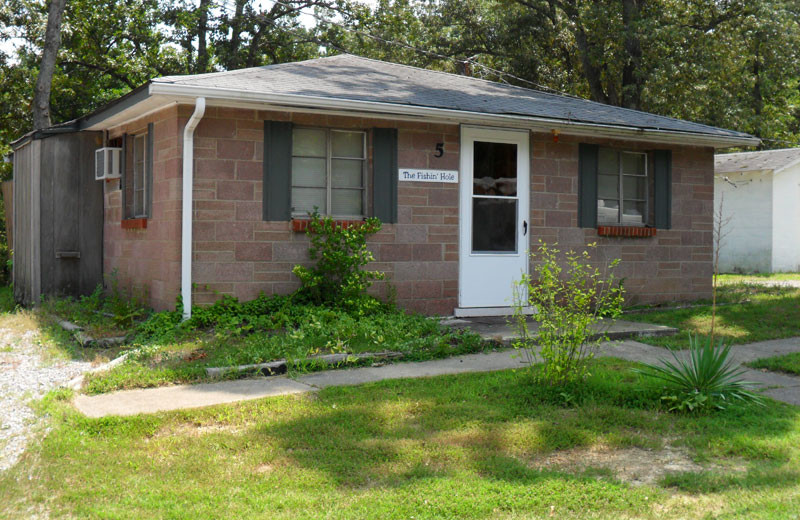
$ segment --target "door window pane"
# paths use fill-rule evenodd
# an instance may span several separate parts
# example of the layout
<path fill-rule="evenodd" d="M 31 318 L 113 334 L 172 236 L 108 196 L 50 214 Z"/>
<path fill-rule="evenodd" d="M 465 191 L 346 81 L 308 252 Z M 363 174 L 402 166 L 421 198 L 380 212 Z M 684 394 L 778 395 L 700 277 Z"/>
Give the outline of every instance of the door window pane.
<path fill-rule="evenodd" d="M 353 132 L 331 131 L 332 153 L 332 157 L 339 157 L 356 158 L 360 159 L 364 158 L 364 134 L 361 132 Z"/>
<path fill-rule="evenodd" d="M 355 216 L 362 215 L 362 190 L 358 189 L 332 189 L 331 195 L 332 211 L 333 215 L 348 216 Z"/>
<path fill-rule="evenodd" d="M 307 129 L 299 128 L 293 130 L 292 149 L 292 155 L 297 156 L 326 157 L 327 145 L 326 131 L 318 129 Z"/>
<path fill-rule="evenodd" d="M 315 207 L 322 214 L 327 214 L 327 206 L 326 202 L 327 196 L 326 188 L 292 188 L 292 212 L 306 214 L 314 211 Z"/>
<path fill-rule="evenodd" d="M 473 195 L 517 196 L 517 145 L 508 143 L 498 143 L 475 141 L 473 148 Z"/>
<path fill-rule="evenodd" d="M 483 252 L 517 252 L 516 242 L 517 236 L 517 207 L 518 201 L 514 199 L 486 198 L 473 198 L 472 231 L 472 252 L 478 253 Z"/>

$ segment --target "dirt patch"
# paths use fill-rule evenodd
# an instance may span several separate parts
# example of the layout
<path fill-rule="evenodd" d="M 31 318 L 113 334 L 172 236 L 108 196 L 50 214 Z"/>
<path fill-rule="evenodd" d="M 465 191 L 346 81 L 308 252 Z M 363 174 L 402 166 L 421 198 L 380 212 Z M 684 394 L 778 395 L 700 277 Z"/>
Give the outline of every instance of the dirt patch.
<path fill-rule="evenodd" d="M 537 469 L 553 469 L 570 472 L 578 472 L 593 468 L 606 468 L 619 480 L 635 486 L 656 484 L 663 476 L 671 473 L 696 472 L 721 468 L 715 465 L 701 465 L 692 460 L 687 449 L 683 447 L 666 446 L 657 450 L 638 448 L 613 449 L 601 446 L 595 446 L 588 448 L 580 448 L 556 452 L 533 460 L 530 464 Z M 737 468 L 725 467 L 729 471 Z"/>

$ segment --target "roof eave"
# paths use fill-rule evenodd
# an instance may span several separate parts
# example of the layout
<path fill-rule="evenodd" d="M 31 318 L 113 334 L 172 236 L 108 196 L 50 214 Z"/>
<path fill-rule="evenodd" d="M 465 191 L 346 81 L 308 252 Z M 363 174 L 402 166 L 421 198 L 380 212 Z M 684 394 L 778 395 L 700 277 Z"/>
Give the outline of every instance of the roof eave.
<path fill-rule="evenodd" d="M 362 112 L 372 115 L 393 115 L 412 116 L 416 118 L 434 118 L 469 124 L 503 125 L 545 131 L 557 130 L 566 134 L 623 138 L 642 141 L 681 144 L 719 148 L 758 145 L 761 139 L 750 136 L 716 136 L 708 134 L 630 127 L 528 116 L 485 113 L 380 102 L 288 94 L 260 93 L 216 87 L 202 87 L 159 82 L 155 80 L 149 87 L 150 95 L 191 99 L 199 97 L 221 101 L 225 100 L 249 102 L 298 109 L 314 107 L 323 109 Z"/>

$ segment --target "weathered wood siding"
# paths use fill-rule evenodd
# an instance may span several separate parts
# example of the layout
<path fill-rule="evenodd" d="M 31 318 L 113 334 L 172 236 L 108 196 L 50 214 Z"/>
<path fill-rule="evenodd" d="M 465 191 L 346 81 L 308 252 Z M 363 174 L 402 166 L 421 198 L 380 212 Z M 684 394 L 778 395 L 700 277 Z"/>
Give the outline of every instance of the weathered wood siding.
<path fill-rule="evenodd" d="M 36 140 L 15 151 L 14 164 L 14 220 L 16 241 L 14 255 L 14 282 L 16 299 L 25 304 L 37 303 L 42 295 L 79 295 L 91 293 L 102 280 L 103 200 L 103 184 L 94 180 L 94 150 L 99 147 L 99 133 L 81 132 L 58 135 Z"/>

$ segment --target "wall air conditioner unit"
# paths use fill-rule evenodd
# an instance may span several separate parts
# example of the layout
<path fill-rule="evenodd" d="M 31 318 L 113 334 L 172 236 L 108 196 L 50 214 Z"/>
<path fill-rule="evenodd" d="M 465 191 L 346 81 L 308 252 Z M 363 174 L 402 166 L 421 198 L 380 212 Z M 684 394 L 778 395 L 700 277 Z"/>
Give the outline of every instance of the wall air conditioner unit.
<path fill-rule="evenodd" d="M 121 172 L 121 148 L 104 147 L 96 150 L 95 155 L 96 160 L 95 167 L 95 179 L 100 180 L 119 179 Z"/>

